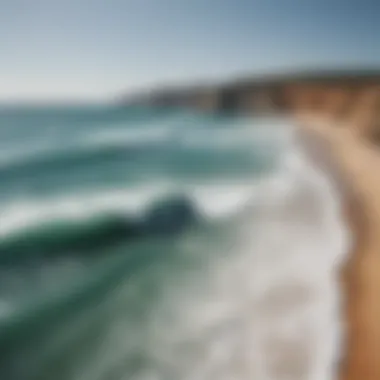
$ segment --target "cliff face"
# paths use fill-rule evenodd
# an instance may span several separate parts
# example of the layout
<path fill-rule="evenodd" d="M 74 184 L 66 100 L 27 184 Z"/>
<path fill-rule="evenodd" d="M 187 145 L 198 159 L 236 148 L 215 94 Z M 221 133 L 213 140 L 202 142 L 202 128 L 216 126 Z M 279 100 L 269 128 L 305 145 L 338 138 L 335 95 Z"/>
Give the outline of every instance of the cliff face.
<path fill-rule="evenodd" d="M 326 101 L 331 107 L 332 112 L 343 112 L 347 99 L 358 96 L 362 91 L 368 91 L 380 87 L 380 70 L 376 72 L 338 72 L 315 74 L 306 74 L 261 78 L 257 80 L 246 80 L 238 82 L 233 82 L 222 85 L 189 87 L 153 91 L 147 96 L 139 99 L 142 103 L 154 105 L 179 106 L 197 108 L 203 110 L 216 111 L 245 112 L 249 113 L 256 112 L 284 112 L 296 110 L 326 108 Z"/>
<path fill-rule="evenodd" d="M 222 85 L 189 87 L 151 91 L 148 95 L 135 98 L 134 104 L 154 106 L 169 106 L 190 108 L 210 112 L 225 112 L 241 114 L 259 114 L 317 112 L 328 114 L 341 120 L 348 119 L 352 120 L 351 114 L 355 109 L 356 126 L 366 134 L 376 135 L 380 141 L 380 69 L 376 72 L 334 72 L 314 74 L 307 73 L 303 74 L 262 78 L 255 80 L 248 79 Z"/>

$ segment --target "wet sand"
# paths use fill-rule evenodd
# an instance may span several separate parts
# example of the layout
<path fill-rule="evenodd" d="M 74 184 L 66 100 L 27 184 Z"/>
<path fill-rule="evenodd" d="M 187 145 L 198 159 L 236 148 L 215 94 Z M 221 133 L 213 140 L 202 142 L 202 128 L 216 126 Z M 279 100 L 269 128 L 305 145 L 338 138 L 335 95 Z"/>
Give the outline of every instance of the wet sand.
<path fill-rule="evenodd" d="M 328 118 L 304 116 L 297 117 L 299 128 L 299 136 L 306 150 L 334 181 L 338 187 L 344 199 L 344 213 L 354 238 L 353 246 L 346 263 L 342 268 L 341 274 L 342 288 L 345 305 L 343 309 L 345 334 L 345 344 L 343 348 L 339 380 L 380 380 L 380 374 L 380 149 L 360 136 L 346 123 L 339 123 Z"/>

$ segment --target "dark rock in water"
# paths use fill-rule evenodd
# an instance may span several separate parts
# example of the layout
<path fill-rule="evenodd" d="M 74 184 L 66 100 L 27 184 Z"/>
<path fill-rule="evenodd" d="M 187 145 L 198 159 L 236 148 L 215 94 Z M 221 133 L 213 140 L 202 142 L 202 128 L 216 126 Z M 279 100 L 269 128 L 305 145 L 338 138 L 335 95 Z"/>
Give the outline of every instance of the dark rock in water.
<path fill-rule="evenodd" d="M 145 231 L 149 234 L 173 234 L 180 233 L 188 227 L 195 224 L 198 219 L 198 215 L 190 200 L 182 195 L 177 197 L 172 197 L 155 204 L 148 210 L 144 224 L 145 226 Z"/>

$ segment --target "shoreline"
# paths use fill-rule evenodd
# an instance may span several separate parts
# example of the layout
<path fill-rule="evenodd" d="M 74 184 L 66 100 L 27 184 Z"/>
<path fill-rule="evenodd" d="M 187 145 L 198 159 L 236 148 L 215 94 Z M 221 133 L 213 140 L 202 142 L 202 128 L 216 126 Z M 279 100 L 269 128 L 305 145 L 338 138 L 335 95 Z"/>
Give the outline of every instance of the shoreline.
<path fill-rule="evenodd" d="M 380 168 L 380 155 L 370 146 L 347 129 L 340 129 L 338 125 L 330 125 L 325 121 L 320 119 L 302 118 L 298 122 L 297 135 L 306 152 L 333 182 L 342 198 L 342 215 L 353 238 L 346 260 L 341 267 L 339 277 L 339 284 L 342 290 L 343 303 L 342 320 L 344 334 L 338 378 L 340 380 L 380 380 L 380 364 L 377 356 L 380 349 L 380 278 L 380 237 L 380 212 L 380 178 L 376 178 L 374 169 Z"/>

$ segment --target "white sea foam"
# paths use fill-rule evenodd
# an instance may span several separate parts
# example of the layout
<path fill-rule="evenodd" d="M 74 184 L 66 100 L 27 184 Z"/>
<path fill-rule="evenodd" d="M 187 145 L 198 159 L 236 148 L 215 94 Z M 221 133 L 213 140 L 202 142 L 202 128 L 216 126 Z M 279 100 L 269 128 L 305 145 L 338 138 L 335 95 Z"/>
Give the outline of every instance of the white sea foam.
<path fill-rule="evenodd" d="M 155 127 L 133 128 L 123 128 L 105 129 L 99 130 L 90 134 L 83 136 L 83 141 L 84 145 L 134 145 L 144 143 L 144 144 L 153 143 L 158 143 L 167 141 L 173 131 L 172 127 L 166 125 L 162 127 L 153 126 Z"/>
<path fill-rule="evenodd" d="M 279 147 L 279 146 L 284 147 L 291 136 L 289 129 L 285 128 L 279 129 L 274 126 L 270 127 L 266 126 L 260 126 L 252 127 L 252 125 L 237 126 L 239 127 L 226 129 L 217 128 L 213 129 L 196 129 L 198 128 L 190 129 L 181 135 L 180 141 L 183 145 L 188 147 L 223 148 L 241 148 L 248 147 L 258 149 L 261 147 L 266 150 L 269 145 Z"/>
<path fill-rule="evenodd" d="M 43 143 L 40 141 L 34 143 L 22 144 L 6 148 L 4 146 L 1 150 L 0 157 L 0 169 L 6 168 L 7 166 L 20 164 L 36 157 L 54 152 L 54 148 L 49 140 L 47 140 Z"/>
<path fill-rule="evenodd" d="M 240 243 L 234 247 L 233 254 L 214 263 L 209 273 L 208 290 L 197 296 L 195 292 L 189 299 L 172 304 L 175 323 L 166 324 L 164 320 L 157 324 L 157 346 L 153 345 L 154 355 L 182 379 L 225 380 L 229 379 L 294 380 L 334 380 L 342 336 L 340 321 L 340 297 L 338 285 L 338 269 L 349 247 L 350 242 L 347 229 L 341 219 L 339 201 L 335 190 L 319 172 L 296 151 L 288 159 L 288 175 L 286 180 L 272 182 L 261 188 L 255 198 L 252 213 L 241 230 Z M 163 379 L 161 374 L 155 378 Z"/>
<path fill-rule="evenodd" d="M 343 334 L 340 319 L 340 295 L 338 283 L 338 270 L 343 261 L 351 243 L 347 227 L 342 220 L 340 199 L 335 188 L 320 171 L 309 162 L 295 147 L 287 157 L 280 175 L 257 186 L 255 196 L 245 206 L 246 221 L 238 227 L 238 238 L 232 247 L 220 247 L 227 254 L 211 255 L 201 243 L 195 243 L 191 253 L 207 264 L 202 273 L 194 270 L 190 276 L 182 275 L 167 286 L 155 308 L 151 309 L 147 317 L 149 322 L 144 328 L 144 335 L 122 315 L 116 317 L 92 367 L 83 372 L 82 380 L 107 378 L 107 371 L 140 352 L 146 363 L 132 374 L 125 368 L 125 379 L 143 380 L 147 379 L 158 380 L 174 379 L 189 380 L 336 380 L 335 370 L 338 363 Z M 128 300 L 128 294 L 138 294 L 138 283 L 128 282 L 127 290 L 121 291 L 121 297 Z M 164 278 L 171 278 L 166 271 Z"/>

